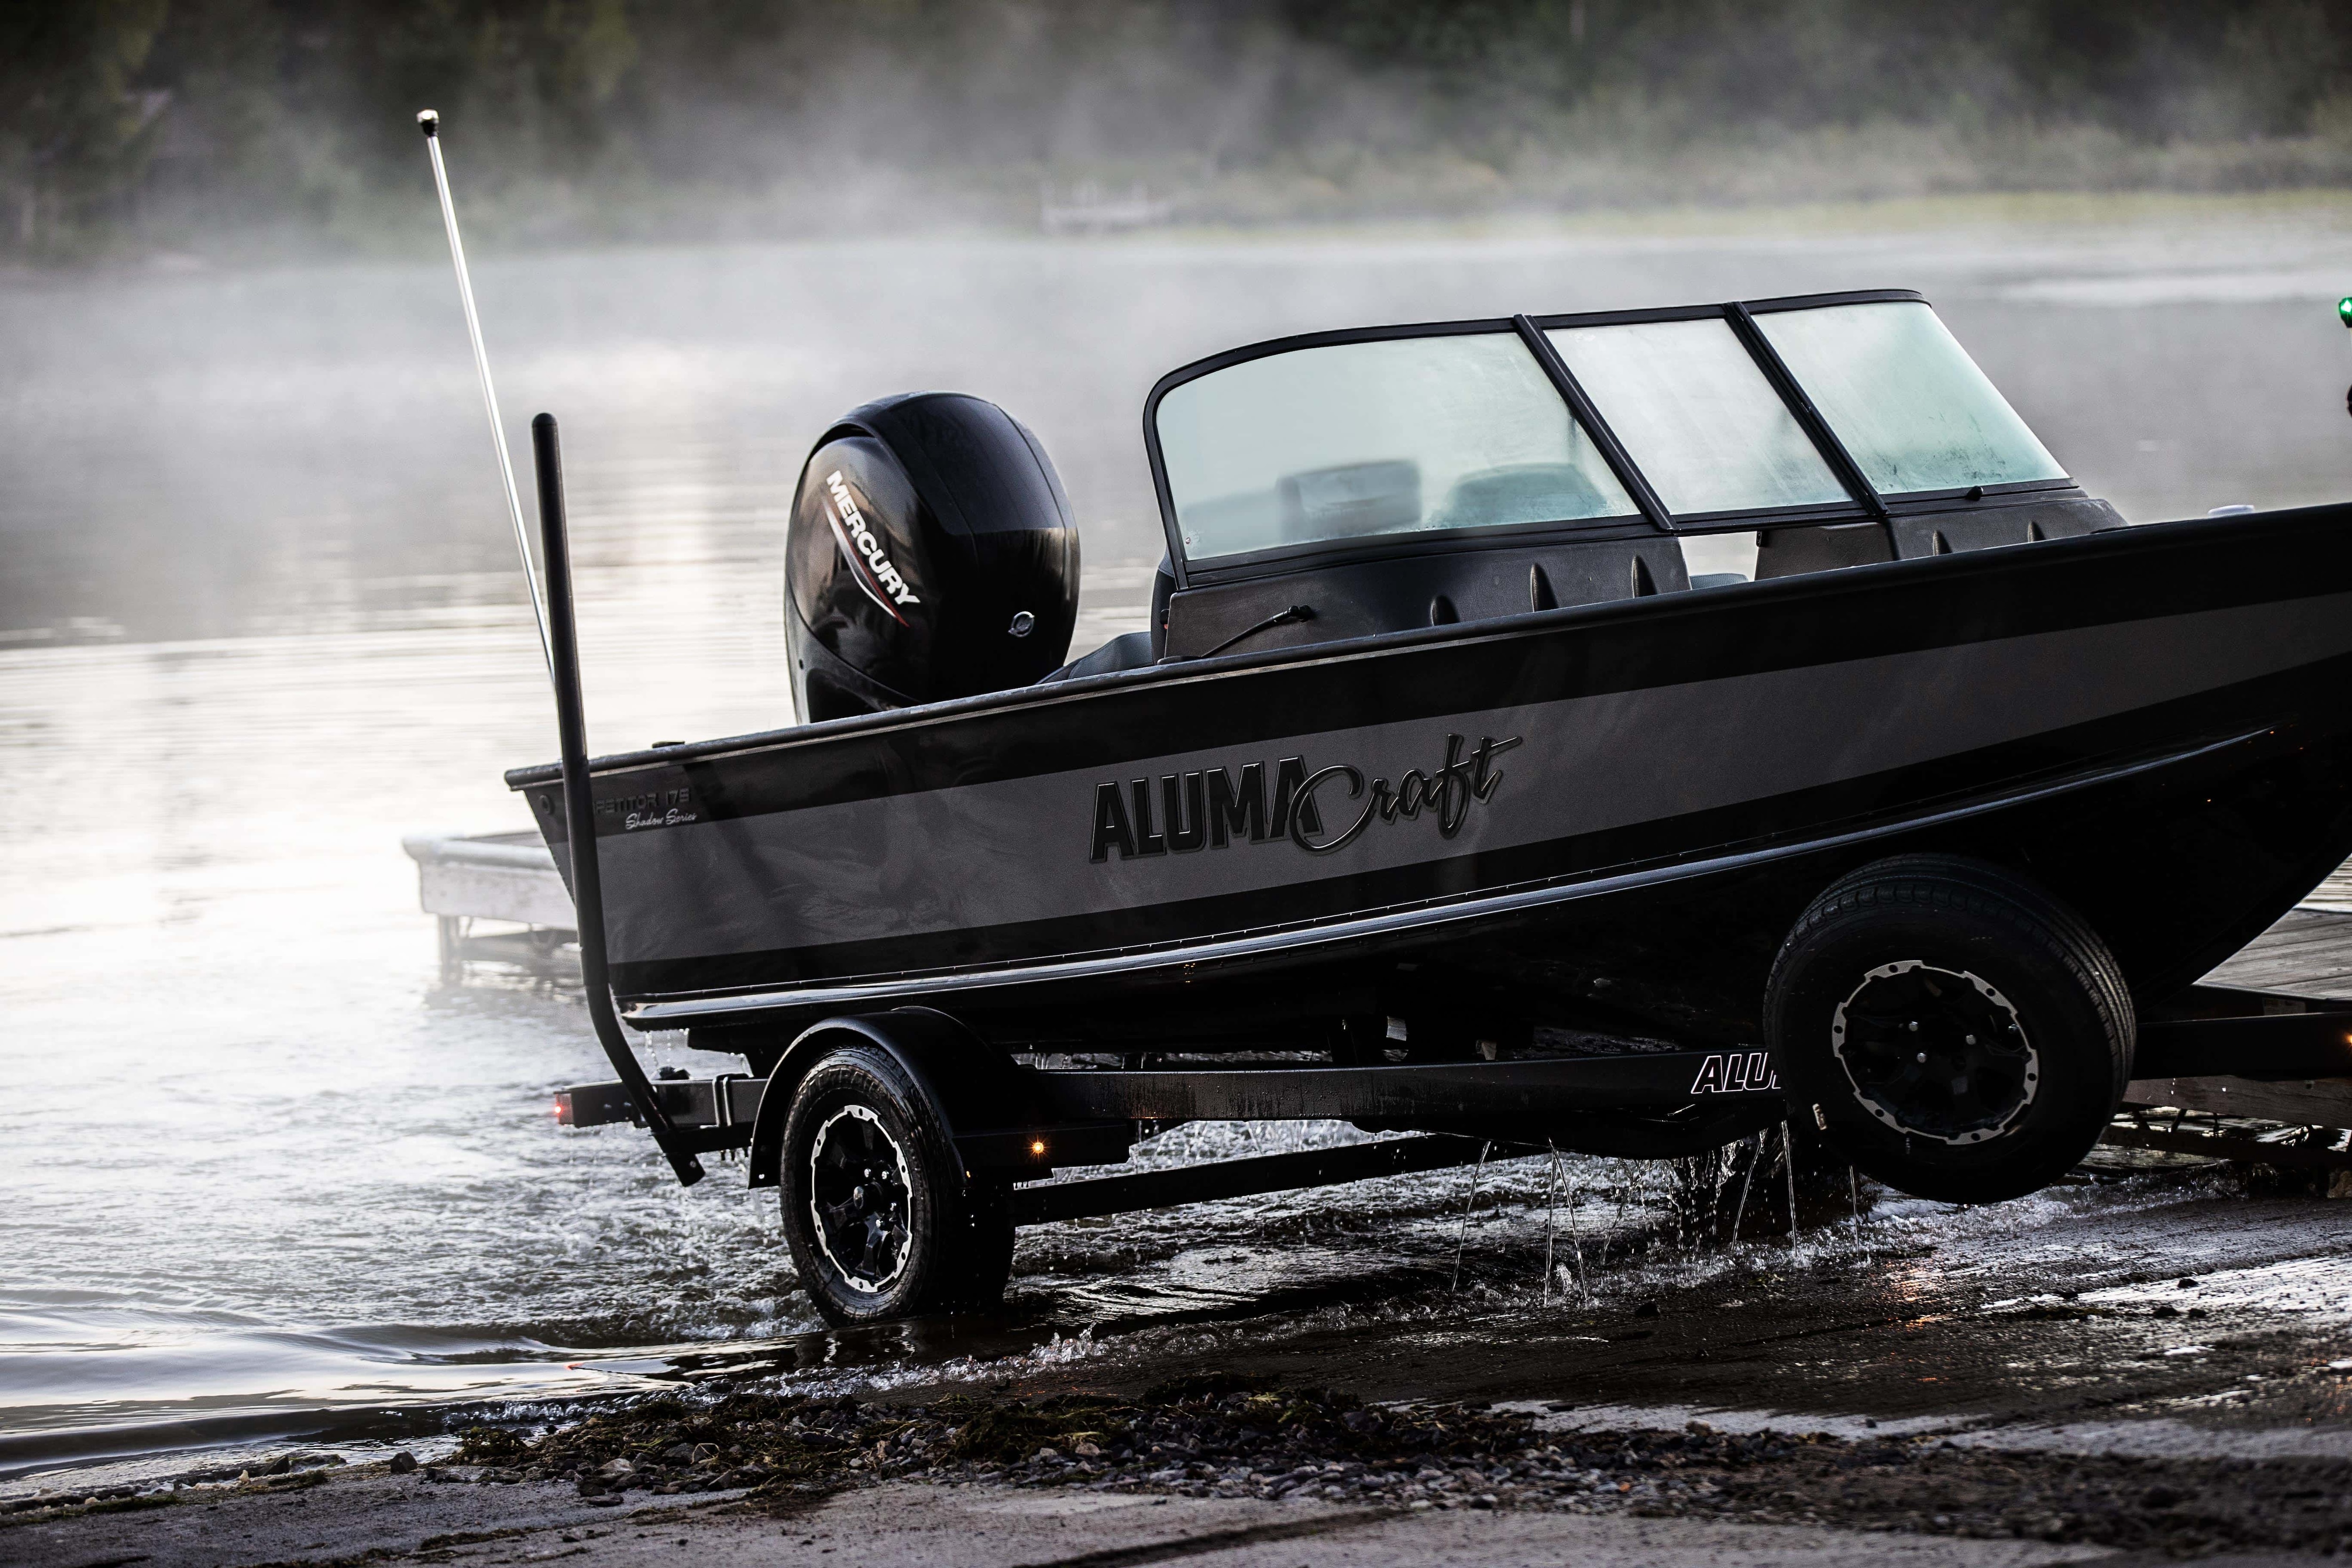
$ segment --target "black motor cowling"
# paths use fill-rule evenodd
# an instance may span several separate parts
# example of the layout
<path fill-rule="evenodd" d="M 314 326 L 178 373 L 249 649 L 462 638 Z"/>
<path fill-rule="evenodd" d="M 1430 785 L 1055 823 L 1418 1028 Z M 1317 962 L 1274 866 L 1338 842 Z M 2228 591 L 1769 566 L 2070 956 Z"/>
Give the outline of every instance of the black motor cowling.
<path fill-rule="evenodd" d="M 785 621 L 796 704 L 805 722 L 1032 684 L 1063 664 L 1074 627 L 1079 579 L 1078 535 L 1057 475 L 1034 435 L 1000 407 L 969 395 L 929 392 L 885 398 L 851 411 L 824 435 L 803 469 L 788 529 Z"/>

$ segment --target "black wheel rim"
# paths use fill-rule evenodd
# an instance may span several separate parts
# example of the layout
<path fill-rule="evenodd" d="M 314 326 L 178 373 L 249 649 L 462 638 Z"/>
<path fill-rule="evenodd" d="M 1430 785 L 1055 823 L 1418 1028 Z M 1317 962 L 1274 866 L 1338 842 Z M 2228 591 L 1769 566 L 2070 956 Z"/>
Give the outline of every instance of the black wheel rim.
<path fill-rule="evenodd" d="M 2009 1131 L 2030 1106 L 2039 1087 L 2041 1063 L 2017 1009 L 1996 987 L 1969 972 L 1943 968 L 1915 958 L 1874 967 L 1834 1011 L 1831 1043 L 1862 1108 L 1876 1121 L 1906 1136 L 1960 1145 L 1981 1143 Z"/>
<path fill-rule="evenodd" d="M 850 1289 L 867 1294 L 886 1292 L 904 1270 L 910 1253 L 910 1182 L 905 1154 L 869 1107 L 852 1102 L 832 1112 L 819 1126 L 810 1149 L 810 1206 L 818 1250 Z"/>

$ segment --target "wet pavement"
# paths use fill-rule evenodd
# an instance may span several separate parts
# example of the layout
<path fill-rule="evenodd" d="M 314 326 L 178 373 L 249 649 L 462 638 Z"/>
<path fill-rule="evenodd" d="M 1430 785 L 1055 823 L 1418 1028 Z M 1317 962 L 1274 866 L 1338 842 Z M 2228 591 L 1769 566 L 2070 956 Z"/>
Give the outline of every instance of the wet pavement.
<path fill-rule="evenodd" d="M 1312 1502 L 1268 1502 L 893 1483 L 844 1494 L 792 1521 L 655 1504 L 601 1511 L 583 1506 L 569 1489 L 546 1485 L 478 1489 L 375 1475 L 297 1498 L 247 1495 L 139 1520 L 108 1518 L 26 1531 L 25 1568 L 83 1568 L 142 1561 L 161 1568 L 196 1563 L 391 1561 L 499 1563 L 577 1560 L 583 1565 L 677 1562 L 686 1551 L 702 1565 L 887 1563 L 942 1568 L 1102 1568 L 1181 1560 L 1213 1568 L 1266 1568 L 1343 1563 L 1364 1568 L 1433 1564 L 1577 1564 L 1579 1568 L 1764 1568 L 1801 1563 L 1809 1568 L 2017 1568 L 2105 1557 L 2078 1546 L 1685 1521 L 1435 1510 L 1414 1514 Z"/>

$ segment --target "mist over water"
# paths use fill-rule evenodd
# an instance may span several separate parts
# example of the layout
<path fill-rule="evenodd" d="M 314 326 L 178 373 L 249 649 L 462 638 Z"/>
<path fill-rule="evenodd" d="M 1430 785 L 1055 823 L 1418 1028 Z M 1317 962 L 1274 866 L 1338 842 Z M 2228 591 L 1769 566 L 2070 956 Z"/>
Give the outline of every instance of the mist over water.
<path fill-rule="evenodd" d="M 0 1475 L 81 1455 L 316 1430 L 391 1434 L 466 1402 L 548 1399 L 605 1389 L 681 1352 L 761 1346 L 814 1328 L 763 1201 L 730 1167 L 681 1193 L 639 1134 L 554 1129 L 548 1090 L 606 1073 L 575 999 L 517 982 L 443 988 L 402 834 L 527 826 L 499 772 L 554 755 L 550 708 L 446 268 L 423 265 L 59 277 L 0 290 L 0 774 L 10 805 L 0 871 Z M 1902 230 L 1849 213 L 1825 236 L 1781 229 L 1661 237 L 1547 229 L 830 243 L 485 258 L 476 281 L 516 452 L 541 407 L 563 420 L 593 746 L 604 750 L 789 723 L 780 616 L 782 532 L 800 461 L 831 418 L 881 393 L 939 386 L 992 397 L 1033 426 L 1059 468 L 1085 532 L 1086 600 L 1077 652 L 1133 624 L 1160 540 L 1139 436 L 1143 396 L 1167 369 L 1239 342 L 1318 328 L 1894 286 L 1918 287 L 2077 479 L 2137 521 L 2352 494 L 2351 350 L 2331 306 L 2352 284 L 2352 224 L 2334 206 L 2181 205 L 2136 222 L 2039 226 L 1976 217 Z M 1025 1232 L 1009 1347 L 1111 1316 L 1243 1310 L 1309 1279 L 1371 1280 L 1445 1250 L 1410 1213 L 1375 1246 L 1303 1265 L 1263 1204 L 1122 1221 L 1162 1262 Z M 887 1336 L 830 1352 L 847 1360 L 983 1350 Z"/>

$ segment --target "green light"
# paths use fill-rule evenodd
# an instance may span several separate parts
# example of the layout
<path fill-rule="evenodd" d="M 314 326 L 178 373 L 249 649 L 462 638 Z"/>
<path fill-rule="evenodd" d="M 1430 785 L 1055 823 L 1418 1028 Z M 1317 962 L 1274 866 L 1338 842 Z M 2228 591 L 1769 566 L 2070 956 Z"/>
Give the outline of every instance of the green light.
<path fill-rule="evenodd" d="M 2347 328 L 2352 328 L 2352 297 L 2347 297 L 2339 300 L 2337 308 L 2339 318 Z"/>

